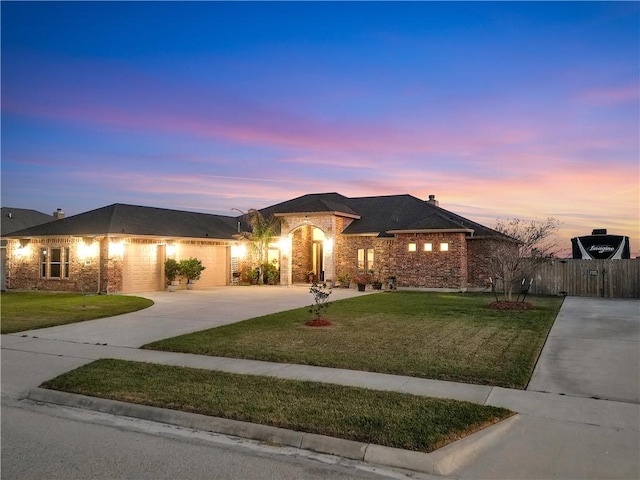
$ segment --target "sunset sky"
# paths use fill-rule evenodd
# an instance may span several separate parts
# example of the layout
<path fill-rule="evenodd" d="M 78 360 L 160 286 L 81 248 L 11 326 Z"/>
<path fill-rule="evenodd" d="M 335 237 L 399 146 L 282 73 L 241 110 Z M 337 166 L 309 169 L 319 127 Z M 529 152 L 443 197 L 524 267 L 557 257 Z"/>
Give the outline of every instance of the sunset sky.
<path fill-rule="evenodd" d="M 308 193 L 337 192 L 350 197 L 408 193 L 424 199 L 434 193 L 442 207 L 491 227 L 497 219 L 520 217 L 531 219 L 559 218 L 564 254 L 570 254 L 570 238 L 600 228 L 631 237 L 632 256 L 639 255 L 640 153 L 640 4 L 636 2 L 402 2 L 251 3 L 247 2 L 83 2 L 59 3 L 1 2 L 2 131 L 2 206 L 36 209 L 48 214 L 61 207 L 69 216 L 116 202 L 233 215 L 236 209 L 261 208 Z"/>

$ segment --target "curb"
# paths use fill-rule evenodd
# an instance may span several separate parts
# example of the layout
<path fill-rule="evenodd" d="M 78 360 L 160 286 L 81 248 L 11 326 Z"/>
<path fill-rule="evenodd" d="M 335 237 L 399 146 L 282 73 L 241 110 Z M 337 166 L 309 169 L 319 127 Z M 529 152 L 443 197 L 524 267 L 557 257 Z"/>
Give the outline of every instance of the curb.
<path fill-rule="evenodd" d="M 412 451 L 292 430 L 211 416 L 82 395 L 40 388 L 36 388 L 29 391 L 25 398 L 33 401 L 89 410 L 115 415 L 140 419 L 233 436 L 327 454 L 384 466 L 401 468 L 436 475 L 449 475 L 480 453 L 488 443 L 511 427 L 520 418 L 517 414 L 435 451 L 430 453 Z"/>

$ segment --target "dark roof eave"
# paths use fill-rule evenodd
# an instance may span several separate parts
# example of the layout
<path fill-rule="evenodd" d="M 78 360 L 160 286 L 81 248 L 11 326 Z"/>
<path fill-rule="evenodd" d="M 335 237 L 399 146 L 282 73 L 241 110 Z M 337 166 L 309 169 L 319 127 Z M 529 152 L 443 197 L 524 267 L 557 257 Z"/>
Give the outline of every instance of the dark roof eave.
<path fill-rule="evenodd" d="M 278 213 L 274 213 L 273 216 L 275 217 L 298 216 L 311 216 L 332 215 L 351 218 L 360 220 L 361 216 L 344 212 L 336 211 L 325 211 L 323 212 L 315 211 L 313 212 L 300 212 Z"/>
<path fill-rule="evenodd" d="M 228 242 L 235 241 L 233 237 L 186 236 L 176 235 L 139 234 L 137 233 L 91 233 L 83 234 L 75 233 L 73 234 L 61 234 L 39 235 L 7 235 L 2 238 L 15 239 L 41 239 L 67 237 L 76 238 L 129 238 L 131 237 L 164 240 L 195 240 L 218 241 Z"/>
<path fill-rule="evenodd" d="M 457 228 L 451 229 L 444 228 L 440 229 L 409 229 L 391 230 L 387 230 L 387 233 L 391 234 L 414 233 L 469 233 L 473 234 L 475 230 L 471 229 L 461 228 Z"/>

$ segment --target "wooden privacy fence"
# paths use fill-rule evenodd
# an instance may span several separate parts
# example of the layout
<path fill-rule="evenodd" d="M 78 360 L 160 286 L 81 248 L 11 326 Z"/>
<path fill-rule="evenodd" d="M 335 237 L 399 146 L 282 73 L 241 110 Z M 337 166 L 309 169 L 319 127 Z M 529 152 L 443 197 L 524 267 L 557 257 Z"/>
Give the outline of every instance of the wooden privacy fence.
<path fill-rule="evenodd" d="M 640 259 L 610 260 L 560 260 L 556 259 L 547 261 L 538 267 L 533 274 L 533 282 L 529 292 L 533 294 L 621 298 L 640 298 Z"/>

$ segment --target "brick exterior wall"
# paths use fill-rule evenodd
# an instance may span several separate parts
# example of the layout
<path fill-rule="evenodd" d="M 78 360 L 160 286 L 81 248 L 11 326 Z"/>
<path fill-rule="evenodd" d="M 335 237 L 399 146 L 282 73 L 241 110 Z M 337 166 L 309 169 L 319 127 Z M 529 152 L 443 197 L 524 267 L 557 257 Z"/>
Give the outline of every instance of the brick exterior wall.
<path fill-rule="evenodd" d="M 308 225 L 296 229 L 292 234 L 292 250 L 291 254 L 292 270 L 292 279 L 293 283 L 303 283 L 308 281 L 307 272 L 312 271 L 312 253 L 313 231 L 313 227 Z"/>
<path fill-rule="evenodd" d="M 77 238 L 64 237 L 30 241 L 26 249 L 28 253 L 20 256 L 17 251 L 20 246 L 19 241 L 10 239 L 7 243 L 7 288 L 18 290 L 69 291 L 100 293 L 112 293 L 121 289 L 121 264 L 119 270 L 116 262 L 111 260 L 107 261 L 108 243 L 106 239 L 95 243 L 94 250 L 96 254 L 90 257 L 83 257 L 80 253 L 84 245 L 84 240 Z M 40 271 L 41 263 L 41 248 L 69 247 L 69 278 L 43 278 Z M 105 259 L 100 266 L 99 261 L 101 257 Z"/>
<path fill-rule="evenodd" d="M 324 253 L 324 266 L 326 279 L 336 281 L 341 276 L 347 275 L 353 278 L 357 273 L 357 249 L 374 249 L 374 276 L 385 284 L 388 277 L 395 276 L 397 287 L 440 288 L 461 290 L 488 288 L 490 273 L 486 260 L 487 253 L 491 248 L 493 239 L 468 237 L 463 233 L 442 233 L 398 234 L 393 238 L 379 238 L 372 236 L 350 236 L 340 234 L 353 220 L 349 218 L 330 215 L 315 215 L 308 218 L 304 216 L 289 216 L 283 220 L 283 235 L 291 240 L 291 250 L 280 252 L 281 284 L 308 282 L 307 272 L 312 270 L 313 227 L 320 228 L 328 239 L 333 239 L 333 253 L 327 248 Z M 19 240 L 7 240 L 7 289 L 29 290 L 72 291 L 114 293 L 123 292 L 123 258 L 118 256 L 109 257 L 109 238 L 94 241 L 95 250 L 93 256 L 81 257 L 81 251 L 85 245 L 82 238 L 63 237 L 30 241 L 25 255 L 17 255 Z M 40 278 L 40 252 L 42 247 L 70 247 L 69 279 L 54 279 Z M 237 260 L 238 271 L 249 270 L 251 263 L 251 251 L 247 244 L 247 256 Z M 422 248 L 425 243 L 433 244 L 433 251 L 427 252 Z M 440 251 L 440 243 L 448 243 L 449 249 L 445 252 Z M 416 243 L 416 252 L 409 252 L 409 243 Z"/>
<path fill-rule="evenodd" d="M 426 234 L 397 234 L 390 256 L 390 263 L 393 267 L 398 287 L 444 288 L 466 290 L 468 277 L 467 268 L 467 243 L 464 233 L 430 233 Z M 434 251 L 428 252 L 424 251 L 423 247 L 424 243 L 431 243 Z M 448 243 L 449 250 L 445 252 L 440 251 L 440 243 Z M 416 243 L 416 251 L 409 252 L 409 243 Z"/>
<path fill-rule="evenodd" d="M 348 275 L 352 279 L 359 273 L 357 261 L 358 249 L 374 249 L 374 277 L 378 278 L 380 281 L 385 282 L 388 276 L 393 275 L 393 271 L 390 264 L 390 258 L 394 243 L 394 239 L 381 239 L 371 236 L 354 236 L 336 235 L 336 245 L 334 249 L 337 277 Z"/>
<path fill-rule="evenodd" d="M 488 259 L 490 252 L 496 248 L 496 240 L 489 238 L 468 238 L 469 264 L 469 285 L 471 288 L 478 289 L 490 288 L 490 278 L 492 275 L 489 264 Z M 517 244 L 513 244 L 511 248 L 513 248 L 513 254 L 517 255 L 518 248 Z M 500 242 L 500 248 L 505 248 L 504 244 Z"/>

